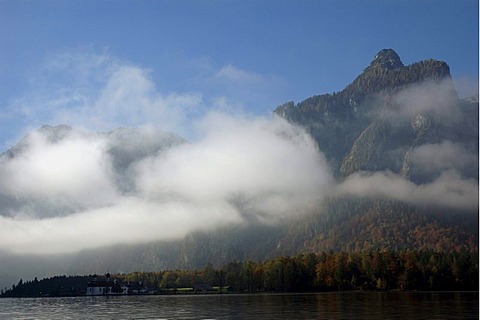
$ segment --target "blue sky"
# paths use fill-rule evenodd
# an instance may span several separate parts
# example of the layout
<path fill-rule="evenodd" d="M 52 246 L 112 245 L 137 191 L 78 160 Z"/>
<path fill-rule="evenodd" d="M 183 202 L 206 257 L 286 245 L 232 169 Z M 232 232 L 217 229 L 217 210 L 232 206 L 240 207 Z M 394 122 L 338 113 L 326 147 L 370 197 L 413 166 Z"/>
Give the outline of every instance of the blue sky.
<path fill-rule="evenodd" d="M 46 1 L 0 0 L 0 146 L 5 150 L 27 131 L 46 123 L 57 124 L 61 122 L 94 130 L 110 130 L 117 126 L 152 125 L 188 136 L 192 134 L 188 123 L 213 109 L 267 116 L 278 104 L 291 100 L 298 102 L 312 95 L 340 91 L 366 67 L 381 48 L 394 48 L 406 64 L 430 58 L 446 61 L 449 65 L 460 95 L 467 96 L 478 90 L 478 0 L 414 1 L 373 0 L 349 1 L 217 1 L 209 0 L 187 1 Z"/>

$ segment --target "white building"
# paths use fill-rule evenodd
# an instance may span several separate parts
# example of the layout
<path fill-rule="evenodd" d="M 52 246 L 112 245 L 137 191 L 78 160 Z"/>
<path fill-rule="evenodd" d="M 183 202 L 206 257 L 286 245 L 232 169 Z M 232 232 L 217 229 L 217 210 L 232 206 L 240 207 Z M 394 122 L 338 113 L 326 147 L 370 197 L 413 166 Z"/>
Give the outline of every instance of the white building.
<path fill-rule="evenodd" d="M 99 279 L 95 278 L 92 282 L 91 280 L 87 285 L 87 289 L 86 294 L 87 296 L 108 295 L 123 295 L 128 294 L 128 287 L 119 285 L 116 280 L 111 280 L 108 273 L 106 279 Z"/>

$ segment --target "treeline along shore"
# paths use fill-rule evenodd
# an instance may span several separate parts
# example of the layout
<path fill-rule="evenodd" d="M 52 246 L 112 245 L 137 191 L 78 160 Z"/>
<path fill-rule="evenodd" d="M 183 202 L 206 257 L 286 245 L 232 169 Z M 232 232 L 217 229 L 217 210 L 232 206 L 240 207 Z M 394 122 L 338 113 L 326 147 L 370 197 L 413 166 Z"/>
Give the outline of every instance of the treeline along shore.
<path fill-rule="evenodd" d="M 134 282 L 141 283 L 152 293 L 161 294 L 183 294 L 204 292 L 215 293 L 297 292 L 352 291 L 356 290 L 379 291 L 423 290 L 428 291 L 479 291 L 479 268 L 478 249 L 469 251 L 465 250 L 448 252 L 422 251 L 411 250 L 398 252 L 390 251 L 374 251 L 361 253 L 349 252 L 333 252 L 317 254 L 304 254 L 288 257 L 280 257 L 262 262 L 245 261 L 241 262 L 233 261 L 217 269 L 209 263 L 205 268 L 198 270 L 168 270 L 148 272 L 135 272 L 124 274 L 112 274 L 111 278 L 124 283 Z M 39 280 L 25 281 L 21 279 L 9 289 L 5 288 L 1 289 L 1 297 L 81 296 L 86 294 L 87 284 L 98 276 L 58 276 Z"/>

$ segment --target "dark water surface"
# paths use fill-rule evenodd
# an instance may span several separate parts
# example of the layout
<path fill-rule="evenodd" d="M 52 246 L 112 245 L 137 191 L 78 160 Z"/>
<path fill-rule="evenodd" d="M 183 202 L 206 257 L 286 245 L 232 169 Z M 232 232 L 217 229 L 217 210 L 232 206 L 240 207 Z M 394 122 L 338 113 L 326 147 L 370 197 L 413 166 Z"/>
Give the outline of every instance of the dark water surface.
<path fill-rule="evenodd" d="M 342 293 L 296 294 L 209 295 L 141 296 L 91 297 L 56 298 L 16 298 L 0 299 L 0 319 L 260 319 L 264 320 L 271 319 L 478 319 L 479 311 L 479 293 L 449 292 L 397 292 L 393 293 L 359 292 Z"/>

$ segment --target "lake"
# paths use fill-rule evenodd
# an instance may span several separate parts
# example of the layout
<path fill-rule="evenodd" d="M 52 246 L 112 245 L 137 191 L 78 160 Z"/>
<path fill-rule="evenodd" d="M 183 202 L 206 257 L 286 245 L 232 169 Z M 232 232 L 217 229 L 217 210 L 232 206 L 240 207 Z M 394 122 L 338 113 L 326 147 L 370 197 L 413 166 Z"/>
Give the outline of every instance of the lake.
<path fill-rule="evenodd" d="M 0 319 L 260 319 L 264 320 L 273 319 L 451 319 L 478 319 L 479 305 L 478 292 L 471 293 L 461 292 L 390 292 L 386 293 L 370 292 L 345 292 L 342 293 L 292 294 L 252 294 L 173 295 L 98 297 L 38 298 L 10 298 L 0 299 Z"/>

